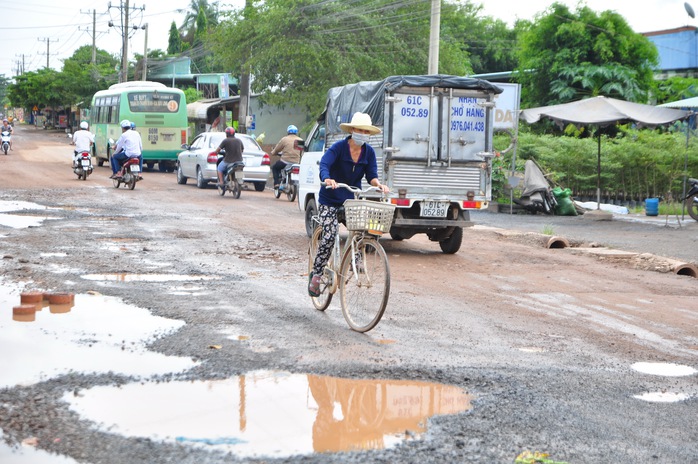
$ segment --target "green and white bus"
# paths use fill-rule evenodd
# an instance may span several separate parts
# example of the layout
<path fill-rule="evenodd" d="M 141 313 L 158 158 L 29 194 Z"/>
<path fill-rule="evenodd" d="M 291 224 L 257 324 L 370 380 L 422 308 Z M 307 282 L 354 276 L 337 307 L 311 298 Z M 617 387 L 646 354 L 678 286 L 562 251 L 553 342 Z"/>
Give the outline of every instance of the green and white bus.
<path fill-rule="evenodd" d="M 186 100 L 183 92 L 160 83 L 147 81 L 135 81 L 111 85 L 108 90 L 99 91 L 93 96 L 90 111 L 91 130 L 95 135 L 94 155 L 97 159 L 98 165 L 102 166 L 111 157 L 115 144 L 122 132 L 119 122 L 125 119 L 136 124 L 136 130 L 140 133 L 143 144 L 143 164 L 152 169 L 156 162 L 161 172 L 172 172 L 175 167 L 178 153 L 182 150 L 181 145 L 187 143 L 187 121 Z"/>

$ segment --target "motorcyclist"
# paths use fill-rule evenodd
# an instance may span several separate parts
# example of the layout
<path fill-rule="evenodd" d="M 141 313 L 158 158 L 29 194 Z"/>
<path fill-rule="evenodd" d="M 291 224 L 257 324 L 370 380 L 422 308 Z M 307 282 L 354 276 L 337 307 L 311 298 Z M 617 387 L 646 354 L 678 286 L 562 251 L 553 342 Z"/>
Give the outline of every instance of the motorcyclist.
<path fill-rule="evenodd" d="M 289 125 L 287 129 L 287 135 L 282 138 L 273 149 L 271 153 L 272 156 L 280 154 L 281 158 L 272 166 L 274 189 L 278 189 L 281 176 L 281 171 L 289 164 L 294 164 L 300 162 L 301 151 L 296 144 L 297 141 L 302 140 L 298 135 L 298 128 L 294 125 Z"/>
<path fill-rule="evenodd" d="M 73 133 L 71 144 L 75 146 L 73 162 L 74 168 L 77 164 L 78 156 L 83 152 L 87 152 L 92 153 L 92 146 L 94 145 L 95 137 L 88 129 L 89 126 L 87 121 L 82 121 L 80 124 L 80 130 Z"/>
<path fill-rule="evenodd" d="M 228 166 L 235 162 L 242 162 L 243 160 L 242 154 L 244 150 L 243 142 L 238 138 L 235 137 L 235 130 L 232 126 L 225 129 L 226 137 L 215 150 L 217 154 L 224 150 L 225 154 L 223 160 L 219 163 L 217 168 L 218 184 L 219 188 L 224 188 L 225 184 L 223 177 Z"/>
<path fill-rule="evenodd" d="M 9 135 L 11 136 L 13 132 L 13 128 L 9 123 L 8 119 L 3 119 L 2 123 L 2 127 L 0 129 L 0 133 L 3 132 L 7 131 L 11 134 Z M 10 150 L 12 150 L 12 138 L 10 138 Z"/>
<path fill-rule="evenodd" d="M 131 122 L 127 120 L 122 120 L 120 124 L 123 133 L 117 141 L 114 154 L 111 158 L 111 166 L 113 173 L 110 179 L 114 179 L 119 177 L 118 172 L 124 162 L 130 158 L 138 158 L 141 165 L 142 163 L 142 141 L 140 135 L 137 131 L 131 129 Z M 141 179 L 139 175 L 139 180 Z"/>

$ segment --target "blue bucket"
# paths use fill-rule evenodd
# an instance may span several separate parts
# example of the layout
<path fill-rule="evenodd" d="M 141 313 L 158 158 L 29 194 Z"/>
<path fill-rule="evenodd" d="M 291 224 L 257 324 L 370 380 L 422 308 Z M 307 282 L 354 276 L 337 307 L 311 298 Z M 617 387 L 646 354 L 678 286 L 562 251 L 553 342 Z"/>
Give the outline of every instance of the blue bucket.
<path fill-rule="evenodd" d="M 646 215 L 649 216 L 658 216 L 658 212 L 659 200 L 658 198 L 647 198 L 645 201 L 645 205 Z"/>

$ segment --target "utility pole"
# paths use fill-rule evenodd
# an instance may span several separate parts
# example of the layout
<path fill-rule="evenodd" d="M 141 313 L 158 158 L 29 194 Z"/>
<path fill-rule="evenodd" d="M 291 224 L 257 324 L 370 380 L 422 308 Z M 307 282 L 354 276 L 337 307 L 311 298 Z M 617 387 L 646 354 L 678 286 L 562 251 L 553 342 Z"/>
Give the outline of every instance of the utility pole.
<path fill-rule="evenodd" d="M 19 75 L 24 74 L 25 70 L 25 59 L 26 55 L 24 54 L 16 54 L 17 57 L 21 56 L 21 64 L 19 60 L 18 59 L 17 70 L 17 74 Z"/>
<path fill-rule="evenodd" d="M 96 64 L 96 10 L 93 9 L 92 12 L 93 19 L 92 30 L 92 53 L 91 64 Z M 82 14 L 90 14 L 89 10 L 88 12 L 81 11 Z M 80 27 L 79 30 L 83 30 Z"/>
<path fill-rule="evenodd" d="M 147 23 L 142 27 L 145 31 L 144 50 L 143 59 L 143 63 L 142 80 L 145 81 L 147 80 L 147 53 L 148 47 L 147 49 L 148 35 L 148 25 Z"/>
<path fill-rule="evenodd" d="M 430 35 L 429 44 L 429 51 L 428 74 L 432 75 L 434 74 L 438 74 L 439 54 L 440 30 L 440 0 L 431 0 L 431 7 Z"/>
<path fill-rule="evenodd" d="M 38 39 L 40 42 L 45 40 L 47 49 L 46 50 L 46 66 L 47 70 L 49 68 L 50 48 L 50 43 L 53 42 L 58 42 L 58 39 L 52 40 L 51 41 L 48 37 L 46 38 L 40 38 Z"/>
<path fill-rule="evenodd" d="M 238 111 L 238 131 L 243 134 L 247 132 L 247 116 L 249 111 L 250 91 L 250 70 L 245 56 L 245 61 L 239 83 L 239 97 L 240 95 Z M 243 14 L 245 18 L 249 18 L 250 16 L 248 12 L 252 10 L 252 0 L 246 0 L 245 10 Z"/>
<path fill-rule="evenodd" d="M 120 1 L 119 6 L 113 6 L 109 2 L 109 9 L 114 8 L 119 9 L 121 26 L 120 26 L 122 37 L 122 61 L 119 82 L 128 82 L 128 50 L 129 28 L 129 23 L 131 10 L 139 10 L 143 11 L 146 7 L 131 7 L 129 4 L 129 0 Z M 115 27 L 113 21 L 109 21 L 109 27 Z M 134 30 L 139 29 L 138 25 L 133 27 Z"/>

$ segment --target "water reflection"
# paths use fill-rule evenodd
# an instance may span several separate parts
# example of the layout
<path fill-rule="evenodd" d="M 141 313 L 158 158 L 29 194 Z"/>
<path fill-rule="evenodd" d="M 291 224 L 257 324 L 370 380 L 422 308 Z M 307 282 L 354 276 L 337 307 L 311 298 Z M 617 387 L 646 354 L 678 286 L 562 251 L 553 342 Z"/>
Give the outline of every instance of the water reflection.
<path fill-rule="evenodd" d="M 193 367 L 197 364 L 192 359 L 167 356 L 146 350 L 146 346 L 157 338 L 169 334 L 183 326 L 185 322 L 154 316 L 146 309 L 126 304 L 117 298 L 100 295 L 77 295 L 62 293 L 48 294 L 54 300 L 44 300 L 19 311 L 15 310 L 20 300 L 19 290 L 0 285 L 0 353 L 11 353 L 11 356 L 0 356 L 0 388 L 31 384 L 71 372 L 100 373 L 112 372 L 120 374 L 144 377 L 182 371 Z M 48 305 L 49 311 L 42 311 L 43 306 Z"/>
<path fill-rule="evenodd" d="M 458 387 L 431 383 L 395 380 L 356 380 L 322 376 L 260 371 L 226 380 L 158 383 L 132 383 L 118 388 L 105 386 L 81 391 L 77 396 L 67 392 L 63 399 L 71 404 L 71 408 L 106 431 L 137 437 L 229 450 L 242 457 L 259 456 L 283 457 L 298 454 L 379 449 L 389 447 L 411 437 L 417 437 L 427 430 L 427 418 L 441 414 L 453 414 L 470 409 L 471 396 Z"/>

